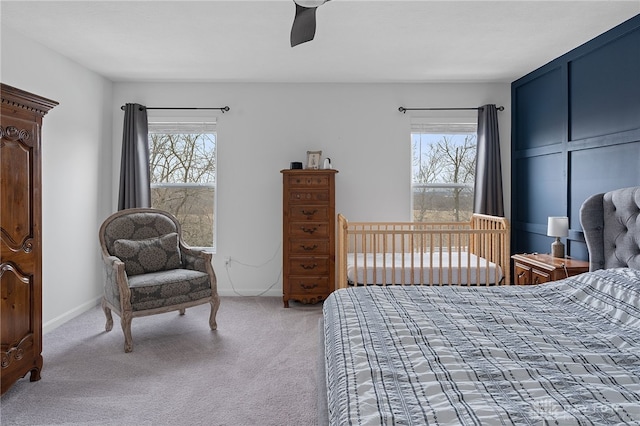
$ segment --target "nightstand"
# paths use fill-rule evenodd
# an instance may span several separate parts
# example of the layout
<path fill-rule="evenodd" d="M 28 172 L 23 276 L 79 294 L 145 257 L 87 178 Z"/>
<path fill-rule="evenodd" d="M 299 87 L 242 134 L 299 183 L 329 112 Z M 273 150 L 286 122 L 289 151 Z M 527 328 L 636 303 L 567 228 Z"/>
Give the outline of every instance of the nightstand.
<path fill-rule="evenodd" d="M 514 284 L 523 285 L 536 284 L 540 284 L 565 278 L 583 273 L 589 271 L 589 262 L 581 260 L 573 259 L 567 257 L 563 258 L 559 258 L 553 257 L 549 254 L 516 254 L 510 257 L 514 260 Z"/>

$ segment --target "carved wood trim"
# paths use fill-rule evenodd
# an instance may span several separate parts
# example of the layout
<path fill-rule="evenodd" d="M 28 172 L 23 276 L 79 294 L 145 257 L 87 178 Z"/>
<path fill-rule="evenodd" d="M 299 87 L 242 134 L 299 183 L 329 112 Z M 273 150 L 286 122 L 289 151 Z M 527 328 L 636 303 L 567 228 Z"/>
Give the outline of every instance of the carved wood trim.
<path fill-rule="evenodd" d="M 23 273 L 19 268 L 12 263 L 8 262 L 3 262 L 5 263 L 0 264 L 0 278 L 7 271 L 13 272 L 18 279 L 20 281 L 28 285 L 31 281 L 31 276 Z"/>
<path fill-rule="evenodd" d="M 30 131 L 26 129 L 20 129 L 14 126 L 8 126 L 5 128 L 0 125 L 0 138 L 7 139 L 13 141 L 27 141 L 31 139 L 32 135 Z"/>
<path fill-rule="evenodd" d="M 1 239 L 7 246 L 11 251 L 16 252 L 23 251 L 24 253 L 28 253 L 32 252 L 34 244 L 34 239 L 32 235 L 25 237 L 22 242 L 18 242 L 13 239 L 8 234 L 4 229 L 0 229 L 1 232 L 0 237 Z"/>
<path fill-rule="evenodd" d="M 22 359 L 25 353 L 29 348 L 33 346 L 34 342 L 34 335 L 31 333 L 29 333 L 15 346 L 9 348 L 5 351 L 4 349 L 0 355 L 0 365 L 2 369 L 8 368 L 13 361 L 18 361 Z"/>
<path fill-rule="evenodd" d="M 59 104 L 58 102 L 38 96 L 20 89 L 4 84 L 0 83 L 1 101 L 2 105 L 6 105 L 12 107 L 22 109 L 36 113 L 42 116 L 48 113 L 48 111 Z"/>

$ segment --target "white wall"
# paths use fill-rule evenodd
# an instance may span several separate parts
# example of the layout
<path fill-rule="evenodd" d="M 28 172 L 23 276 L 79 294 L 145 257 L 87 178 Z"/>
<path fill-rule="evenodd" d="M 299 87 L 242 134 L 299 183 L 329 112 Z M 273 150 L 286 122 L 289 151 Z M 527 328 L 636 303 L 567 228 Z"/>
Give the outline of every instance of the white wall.
<path fill-rule="evenodd" d="M 44 118 L 42 151 L 43 271 L 43 331 L 48 331 L 96 304 L 102 292 L 102 271 L 99 259 L 98 229 L 103 218 L 109 211 L 112 188 L 111 163 L 112 83 L 62 56 L 3 27 L 1 35 L 1 79 L 4 83 L 59 102 Z"/>
<path fill-rule="evenodd" d="M 409 220 L 410 172 L 409 114 L 400 114 L 397 107 L 465 107 L 493 103 L 506 106 L 500 121 L 506 205 L 509 212 L 510 102 L 510 84 L 245 84 L 113 83 L 58 54 L 7 29 L 2 27 L 0 78 L 2 82 L 57 101 L 61 104 L 45 116 L 43 130 L 43 317 L 45 332 L 96 304 L 102 292 L 102 271 L 97 236 L 99 225 L 116 207 L 122 125 L 121 104 L 135 102 L 151 106 L 231 106 L 231 111 L 225 114 L 218 113 L 218 251 L 214 261 L 221 295 L 233 295 L 232 282 L 237 293 L 251 295 L 261 293 L 273 284 L 267 295 L 281 296 L 281 171 L 292 161 L 305 161 L 306 150 L 322 150 L 340 172 L 337 176 L 337 211 L 355 220 Z M 253 268 L 233 261 L 228 275 L 222 261 L 226 255 Z"/>
<path fill-rule="evenodd" d="M 238 293 L 249 295 L 261 293 L 275 283 L 267 295 L 282 295 L 281 281 L 282 181 L 280 170 L 288 168 L 291 161 L 304 161 L 308 150 L 321 150 L 339 171 L 336 177 L 336 210 L 353 220 L 410 220 L 410 174 L 411 160 L 409 130 L 410 114 L 401 114 L 397 107 L 474 107 L 489 103 L 505 106 L 505 111 L 499 113 L 506 203 L 509 212 L 510 176 L 510 84 L 295 84 L 115 83 L 113 102 L 113 177 L 118 176 L 123 115 L 119 107 L 130 101 L 153 107 L 215 107 L 227 105 L 232 109 L 228 113 L 213 112 L 218 118 L 218 147 L 217 252 L 214 263 L 221 295 L 234 294 L 231 281 Z M 243 263 L 261 266 L 256 268 L 232 262 L 227 274 L 222 261 L 227 255 Z M 111 203 L 116 206 L 117 192 L 114 186 Z"/>

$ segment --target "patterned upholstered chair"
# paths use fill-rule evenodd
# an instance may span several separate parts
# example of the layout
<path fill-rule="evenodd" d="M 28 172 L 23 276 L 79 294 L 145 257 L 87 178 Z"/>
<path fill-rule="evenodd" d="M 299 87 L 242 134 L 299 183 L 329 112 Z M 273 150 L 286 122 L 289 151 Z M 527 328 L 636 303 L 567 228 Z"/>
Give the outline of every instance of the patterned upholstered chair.
<path fill-rule="evenodd" d="M 181 227 L 175 217 L 161 210 L 145 208 L 121 210 L 106 219 L 100 228 L 99 236 L 106 275 L 102 305 L 106 318 L 106 332 L 113 328 L 112 310 L 120 317 L 125 339 L 124 352 L 131 352 L 133 348 L 131 324 L 133 318 L 178 310 L 183 316 L 186 308 L 206 303 L 211 305 L 209 324 L 212 330 L 217 329 L 216 316 L 219 305 L 216 277 L 211 262 L 213 254 L 187 247 L 181 238 Z"/>

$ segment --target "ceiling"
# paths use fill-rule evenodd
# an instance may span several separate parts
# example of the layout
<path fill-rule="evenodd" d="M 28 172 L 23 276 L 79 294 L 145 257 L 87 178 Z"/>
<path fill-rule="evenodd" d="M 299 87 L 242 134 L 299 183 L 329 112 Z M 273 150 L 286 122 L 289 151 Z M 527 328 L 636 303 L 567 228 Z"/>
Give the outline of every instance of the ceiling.
<path fill-rule="evenodd" d="M 2 1 L 0 5 L 2 31 L 17 31 L 113 81 L 250 82 L 511 82 L 611 28 L 640 13 L 640 0 L 572 1 L 523 1 L 343 0 L 332 0 L 317 9 L 317 32 L 313 41 L 291 48 L 289 38 L 295 7 L 292 0 L 232 1 L 26 1 Z"/>

